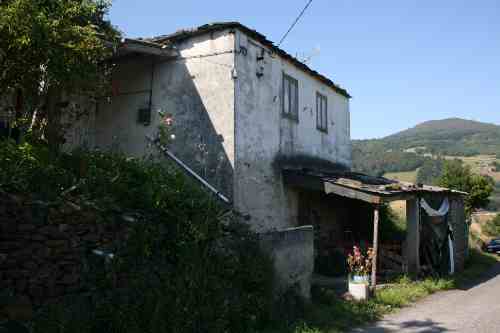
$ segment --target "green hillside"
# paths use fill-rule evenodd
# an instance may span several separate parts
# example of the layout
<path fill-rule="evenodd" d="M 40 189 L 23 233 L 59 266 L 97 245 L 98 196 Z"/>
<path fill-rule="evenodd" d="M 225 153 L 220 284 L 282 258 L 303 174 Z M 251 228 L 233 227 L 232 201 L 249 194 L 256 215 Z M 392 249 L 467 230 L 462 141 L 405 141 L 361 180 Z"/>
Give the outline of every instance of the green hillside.
<path fill-rule="evenodd" d="M 412 171 L 421 166 L 430 155 L 455 156 L 496 155 L 500 159 L 500 126 L 492 124 L 456 118 L 428 121 L 411 128 L 381 139 L 359 140 L 353 140 L 353 163 L 356 170 L 373 174 L 382 174 L 388 172 Z"/>
<path fill-rule="evenodd" d="M 491 177 L 496 183 L 496 187 L 491 199 L 490 209 L 500 210 L 500 126 L 486 123 L 454 118 L 424 122 L 414 127 L 386 137 L 381 139 L 353 140 L 353 168 L 358 171 L 374 175 L 383 175 L 387 177 L 411 182 L 432 183 L 441 173 L 444 160 L 459 159 L 475 173 Z"/>

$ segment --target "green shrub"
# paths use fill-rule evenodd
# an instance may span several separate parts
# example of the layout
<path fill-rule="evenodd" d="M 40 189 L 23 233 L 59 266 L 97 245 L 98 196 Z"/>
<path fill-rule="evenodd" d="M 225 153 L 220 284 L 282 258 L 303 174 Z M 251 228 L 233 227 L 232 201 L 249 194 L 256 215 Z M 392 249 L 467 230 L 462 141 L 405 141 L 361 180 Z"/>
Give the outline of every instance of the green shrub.
<path fill-rule="evenodd" d="M 482 228 L 483 233 L 490 237 L 500 237 L 500 214 L 497 215 L 497 216 L 483 225 Z"/>
<path fill-rule="evenodd" d="M 431 279 L 429 278 L 422 281 L 413 281 L 406 277 L 402 277 L 395 285 L 377 292 L 376 301 L 381 305 L 393 307 L 403 307 L 415 301 L 420 298 L 441 290 L 451 289 L 454 283 L 450 280 L 442 279 Z"/>
<path fill-rule="evenodd" d="M 0 142 L 0 190 L 25 192 L 44 200 L 57 201 L 63 195 L 78 203 L 91 204 L 101 211 L 99 223 L 122 221 L 119 217 L 125 213 L 134 217 L 135 222 L 130 224 L 130 234 L 126 244 L 117 244 L 113 250 L 117 257 L 106 267 L 92 264 L 85 277 L 86 289 L 93 291 L 88 295 L 75 296 L 57 304 L 41 308 L 33 324 L 33 332 L 58 333 L 72 332 L 248 332 L 258 330 L 269 320 L 273 302 L 273 273 L 271 260 L 261 252 L 257 236 L 244 225 L 236 223 L 227 210 L 173 166 L 150 159 L 141 160 L 110 153 L 78 151 L 50 160 L 45 147 L 26 144 L 19 146 L 6 142 Z"/>

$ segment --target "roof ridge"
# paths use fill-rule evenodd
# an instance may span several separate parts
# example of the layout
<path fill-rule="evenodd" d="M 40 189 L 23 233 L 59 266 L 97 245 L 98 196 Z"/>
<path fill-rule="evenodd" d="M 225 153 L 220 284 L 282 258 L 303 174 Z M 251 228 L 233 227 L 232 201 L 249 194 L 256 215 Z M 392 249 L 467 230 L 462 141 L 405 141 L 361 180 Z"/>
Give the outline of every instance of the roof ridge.
<path fill-rule="evenodd" d="M 330 87 L 338 93 L 348 98 L 352 98 L 346 89 L 339 86 L 327 77 L 312 69 L 307 65 L 277 46 L 264 35 L 253 29 L 236 21 L 228 21 L 226 22 L 215 22 L 209 23 L 190 29 L 181 29 L 171 34 L 157 36 L 143 40 L 151 41 L 157 43 L 161 43 L 178 41 L 200 35 L 208 32 L 234 28 L 240 29 L 245 33 L 258 40 L 262 44 L 270 48 L 276 53 L 289 61 L 297 67 L 308 73 Z"/>

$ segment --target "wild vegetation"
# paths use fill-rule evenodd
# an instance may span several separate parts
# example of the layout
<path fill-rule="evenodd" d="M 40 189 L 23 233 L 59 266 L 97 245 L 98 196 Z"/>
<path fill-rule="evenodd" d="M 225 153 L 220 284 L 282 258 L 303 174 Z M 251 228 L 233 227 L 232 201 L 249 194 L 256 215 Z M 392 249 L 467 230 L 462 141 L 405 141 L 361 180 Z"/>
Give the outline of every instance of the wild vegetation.
<path fill-rule="evenodd" d="M 105 61 L 112 51 L 110 45 L 117 41 L 120 33 L 104 18 L 112 2 L 105 0 L 87 0 L 83 1 L 67 0 L 37 1 L 27 0 L 6 0 L 0 2 L 0 87 L 2 98 L 17 95 L 19 102 L 16 117 L 19 126 L 30 127 L 37 136 L 48 143 L 51 151 L 55 154 L 64 140 L 63 117 L 67 120 L 75 119 L 86 111 L 84 103 L 76 104 L 77 98 L 69 98 L 77 95 L 81 100 L 101 97 L 108 87 L 108 81 L 113 65 Z"/>
<path fill-rule="evenodd" d="M 126 212 L 136 218 L 127 244 L 118 245 L 114 250 L 116 257 L 108 266 L 93 266 L 87 278 L 89 294 L 82 294 L 39 309 L 32 324 L 32 332 L 57 332 L 245 332 L 259 330 L 269 321 L 273 308 L 273 271 L 270 259 L 261 252 L 256 236 L 244 226 L 232 221 L 230 213 L 173 166 L 150 159 L 139 160 L 116 154 L 80 151 L 52 158 L 47 147 L 29 144 L 17 145 L 3 140 L 0 144 L 0 191 L 12 193 L 27 193 L 37 199 L 51 203 L 69 197 L 75 203 L 91 205 L 99 210 L 99 223 L 117 223 L 113 219 L 117 211 Z M 116 279 L 125 276 L 127 282 L 116 287 Z"/>
<path fill-rule="evenodd" d="M 494 181 L 490 178 L 472 173 L 470 167 L 466 166 L 459 160 L 444 161 L 443 171 L 436 182 L 440 186 L 469 193 L 468 194 L 465 201 L 466 214 L 471 215 L 472 211 L 488 205 L 490 196 L 492 194 L 494 187 Z"/>
<path fill-rule="evenodd" d="M 412 152 L 395 151 L 390 149 L 388 151 L 385 146 L 379 146 L 378 141 L 375 143 L 371 143 L 363 141 L 353 141 L 353 148 L 352 152 L 353 158 L 353 169 L 363 173 L 365 173 L 376 176 L 381 176 L 386 173 L 391 172 L 412 171 L 422 166 L 426 161 L 431 159 Z"/>
<path fill-rule="evenodd" d="M 496 217 L 486 223 L 482 226 L 482 230 L 485 235 L 491 237 L 499 237 L 500 235 L 500 215 L 499 213 Z"/>

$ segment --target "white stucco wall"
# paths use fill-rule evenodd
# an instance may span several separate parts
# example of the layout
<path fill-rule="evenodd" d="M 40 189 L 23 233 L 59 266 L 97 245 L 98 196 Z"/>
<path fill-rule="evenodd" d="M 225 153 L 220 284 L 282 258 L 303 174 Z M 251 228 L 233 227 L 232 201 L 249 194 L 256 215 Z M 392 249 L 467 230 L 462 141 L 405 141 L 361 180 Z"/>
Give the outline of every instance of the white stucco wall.
<path fill-rule="evenodd" d="M 236 67 L 238 75 L 235 88 L 236 100 L 235 149 L 236 153 L 234 198 L 236 208 L 242 212 L 248 212 L 252 217 L 251 224 L 258 230 L 279 229 L 298 225 L 298 196 L 296 192 L 282 183 L 281 174 L 273 166 L 273 161 L 280 155 L 294 156 L 305 155 L 351 166 L 351 155 L 349 121 L 349 100 L 307 73 L 296 67 L 288 61 L 270 53 L 264 47 L 264 61 L 256 61 L 263 48 L 260 44 L 238 31 L 236 38 L 236 50 L 247 49 L 236 53 Z M 281 89 L 283 72 L 298 80 L 299 89 L 299 122 L 283 117 L 281 107 Z M 328 134 L 316 129 L 316 95 L 317 91 L 328 97 Z M 257 76 L 258 66 L 264 66 L 262 78 Z"/>
<path fill-rule="evenodd" d="M 155 151 L 148 147 L 145 136 L 156 134 L 160 119 L 158 110 L 172 115 L 174 122 L 172 130 L 176 137 L 170 147 L 173 152 L 195 171 L 228 196 L 232 196 L 232 183 L 234 159 L 234 82 L 232 76 L 232 70 L 234 66 L 234 35 L 227 30 L 188 39 L 176 44 L 180 56 L 174 60 L 164 60 L 145 56 L 123 59 L 118 62 L 113 78 L 114 89 L 118 94 L 108 99 L 103 99 L 97 107 L 94 122 L 93 144 L 97 148 L 118 150 L 137 157 L 147 155 Z M 153 89 L 152 98 L 151 125 L 145 126 L 137 122 L 138 110 L 149 106 L 151 84 Z"/>
<path fill-rule="evenodd" d="M 226 195 L 233 199 L 235 208 L 240 212 L 251 216 L 250 223 L 258 232 L 298 226 L 298 194 L 282 183 L 281 174 L 272 164 L 279 155 L 307 155 L 350 166 L 351 158 L 349 123 L 349 100 L 322 82 L 266 49 L 240 31 L 225 30 L 206 34 L 184 40 L 176 45 L 180 55 L 179 59 L 158 61 L 147 57 L 128 58 L 120 61 L 114 77 L 116 96 L 99 103 L 93 122 L 93 140 L 84 140 L 99 148 L 120 150 L 135 157 L 151 153 L 144 136 L 155 134 L 160 120 L 157 111 L 161 110 L 174 118 L 173 133 L 177 136 L 170 148 L 182 160 Z M 299 80 L 299 122 L 281 117 L 281 89 L 283 72 Z M 328 134 L 316 129 L 316 92 L 328 97 Z M 151 82 L 153 91 L 152 100 L 152 121 L 148 127 L 136 122 L 138 109 L 148 107 Z M 262 50 L 264 48 L 264 61 L 256 61 Z M 262 64 L 263 77 L 255 75 Z"/>

